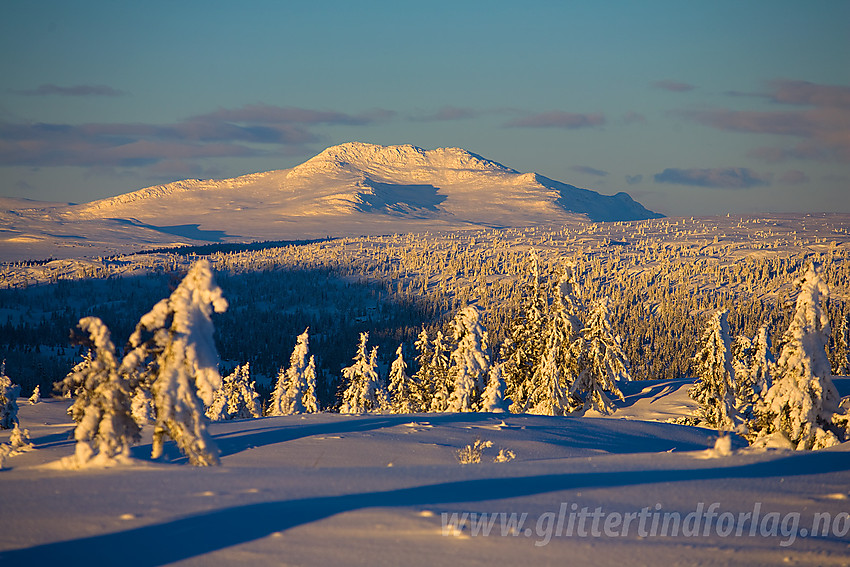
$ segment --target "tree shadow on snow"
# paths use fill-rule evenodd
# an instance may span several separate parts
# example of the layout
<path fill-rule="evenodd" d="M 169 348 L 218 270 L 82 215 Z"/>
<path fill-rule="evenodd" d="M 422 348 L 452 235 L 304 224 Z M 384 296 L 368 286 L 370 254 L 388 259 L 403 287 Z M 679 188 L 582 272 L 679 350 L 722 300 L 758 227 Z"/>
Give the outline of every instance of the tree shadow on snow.
<path fill-rule="evenodd" d="M 403 507 L 486 501 L 513 498 L 567 490 L 717 479 L 767 478 L 829 473 L 850 469 L 850 453 L 821 451 L 739 466 L 701 469 L 599 472 L 542 475 L 510 478 L 490 478 L 449 482 L 385 491 L 267 502 L 232 507 L 203 513 L 158 524 L 107 534 L 36 546 L 29 548 L 0 552 L 0 562 L 5 565 L 113 565 L 118 561 L 125 566 L 160 565 L 199 556 L 229 547 L 250 542 L 278 532 L 347 512 L 376 507 Z"/>

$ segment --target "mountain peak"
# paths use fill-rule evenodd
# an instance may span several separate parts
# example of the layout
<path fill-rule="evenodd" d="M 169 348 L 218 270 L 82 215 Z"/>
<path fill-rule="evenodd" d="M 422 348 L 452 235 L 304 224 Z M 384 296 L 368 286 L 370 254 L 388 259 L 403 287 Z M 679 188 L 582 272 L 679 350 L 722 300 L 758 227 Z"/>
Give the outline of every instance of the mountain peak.
<path fill-rule="evenodd" d="M 313 158 L 293 169 L 290 176 L 298 176 L 322 172 L 329 173 L 335 171 L 366 174 L 397 173 L 401 171 L 434 170 L 490 173 L 517 173 L 516 171 L 461 148 L 439 148 L 432 150 L 427 150 L 411 145 L 396 145 L 388 146 L 359 142 L 350 142 L 328 148 Z"/>

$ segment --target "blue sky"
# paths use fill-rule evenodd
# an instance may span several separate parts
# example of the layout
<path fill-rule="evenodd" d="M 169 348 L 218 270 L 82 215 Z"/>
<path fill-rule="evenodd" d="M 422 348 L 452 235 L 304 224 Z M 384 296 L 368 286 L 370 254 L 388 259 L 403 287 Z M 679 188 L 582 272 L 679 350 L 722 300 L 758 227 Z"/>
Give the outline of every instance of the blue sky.
<path fill-rule="evenodd" d="M 0 14 L 0 196 L 83 202 L 187 177 L 227 177 L 297 165 L 329 146 L 348 141 L 464 148 L 523 172 L 529 171 L 608 194 L 624 190 L 651 209 L 673 216 L 782 211 L 850 211 L 850 1 L 726 1 L 462 2 L 140 2 L 58 2 L 6 0 Z"/>

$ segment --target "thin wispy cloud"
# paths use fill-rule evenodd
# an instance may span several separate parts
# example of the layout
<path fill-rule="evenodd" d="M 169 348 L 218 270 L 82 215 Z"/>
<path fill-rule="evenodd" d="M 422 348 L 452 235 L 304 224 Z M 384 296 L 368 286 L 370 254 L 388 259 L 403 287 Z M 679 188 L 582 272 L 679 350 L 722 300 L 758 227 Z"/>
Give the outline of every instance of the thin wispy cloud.
<path fill-rule="evenodd" d="M 464 120 L 474 118 L 480 113 L 470 108 L 450 106 L 444 106 L 433 113 L 414 116 L 412 120 L 420 122 L 428 122 L 451 121 Z"/>
<path fill-rule="evenodd" d="M 669 80 L 661 80 L 651 83 L 654 88 L 660 89 L 672 92 L 688 92 L 693 90 L 697 87 L 688 83 Z"/>
<path fill-rule="evenodd" d="M 593 176 L 603 177 L 608 175 L 608 172 L 603 170 L 598 169 L 588 166 L 576 165 L 570 167 L 570 170 L 580 173 Z"/>
<path fill-rule="evenodd" d="M 806 183 L 810 181 L 810 179 L 804 172 L 797 170 L 791 170 L 784 173 L 778 180 L 780 184 L 797 185 Z"/>
<path fill-rule="evenodd" d="M 318 143 L 321 137 L 312 127 L 323 125 L 361 125 L 389 119 L 395 114 L 388 111 L 375 110 L 357 114 L 257 104 L 233 109 L 220 109 L 171 124 L 111 123 L 88 123 L 79 125 L 0 121 L 0 165 L 111 167 L 148 167 L 163 161 L 229 157 L 241 157 L 306 153 L 310 144 Z"/>
<path fill-rule="evenodd" d="M 747 168 L 689 168 L 685 169 L 673 168 L 667 168 L 663 172 L 654 175 L 655 182 L 699 187 L 729 189 L 747 189 L 755 187 L 769 185 L 769 179 L 765 176 L 760 175 Z"/>
<path fill-rule="evenodd" d="M 378 109 L 354 115 L 335 111 L 322 111 L 293 107 L 284 107 L 262 104 L 252 104 L 233 109 L 222 109 L 188 118 L 187 122 L 220 123 L 286 124 L 316 125 L 317 124 L 362 125 L 390 119 L 394 116 L 394 112 Z"/>
<path fill-rule="evenodd" d="M 725 131 L 764 134 L 797 138 L 801 141 L 791 144 L 757 147 L 749 152 L 748 156 L 769 162 L 782 162 L 793 159 L 850 163 L 850 86 L 826 85 L 784 79 L 768 82 L 769 91 L 765 93 L 753 93 L 752 96 L 760 96 L 776 104 L 803 108 L 771 110 L 767 111 L 737 110 L 722 108 L 679 112 L 685 117 L 707 126 Z"/>
<path fill-rule="evenodd" d="M 643 175 L 639 174 L 634 175 L 625 175 L 625 180 L 628 185 L 636 185 L 642 183 L 643 179 Z"/>
<path fill-rule="evenodd" d="M 575 129 L 599 126 L 603 125 L 606 121 L 605 116 L 601 113 L 591 113 L 587 114 L 558 111 L 551 111 L 517 118 L 505 123 L 505 127 L 516 128 L 552 128 Z"/>
<path fill-rule="evenodd" d="M 50 95 L 83 97 L 94 96 L 108 96 L 113 97 L 127 95 L 124 91 L 118 90 L 108 86 L 102 85 L 87 85 L 61 86 L 53 84 L 43 84 L 34 89 L 8 89 L 8 92 L 19 95 L 28 96 L 52 96 Z"/>

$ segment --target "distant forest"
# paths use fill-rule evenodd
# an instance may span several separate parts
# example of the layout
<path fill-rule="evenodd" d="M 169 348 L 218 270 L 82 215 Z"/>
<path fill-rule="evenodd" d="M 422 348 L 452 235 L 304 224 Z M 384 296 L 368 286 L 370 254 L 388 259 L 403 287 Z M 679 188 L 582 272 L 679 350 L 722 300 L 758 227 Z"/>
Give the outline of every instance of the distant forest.
<path fill-rule="evenodd" d="M 397 235 L 302 242 L 192 247 L 87 261 L 68 274 L 20 279 L 24 264 L 6 267 L 0 292 L 0 358 L 6 359 L 6 371 L 26 396 L 38 385 L 44 395 L 83 355 L 69 338 L 81 316 L 98 315 L 108 326 L 119 350 L 141 316 L 177 286 L 191 262 L 202 256 L 209 258 L 230 308 L 214 318 L 222 375 L 248 361 L 259 392 L 266 398 L 279 369 L 287 364 L 298 335 L 310 327 L 310 351 L 315 354 L 320 382 L 327 388 L 351 361 L 360 332 L 368 331 L 385 373 L 400 343 L 409 354 L 420 330 L 443 331 L 457 310 L 471 303 L 480 308 L 496 355 L 523 300 L 530 250 L 538 252 L 543 279 L 563 265 L 572 265 L 585 303 L 608 297 L 612 324 L 621 337 L 634 380 L 692 377 L 694 358 L 705 322 L 718 308 L 728 309 L 731 332 L 752 337 L 760 326 L 768 323 L 778 340 L 791 318 L 794 295 L 793 281 L 807 261 L 815 261 L 832 292 L 826 308 L 833 329 L 829 355 L 835 360 L 839 335 L 848 316 L 847 294 L 850 289 L 850 260 L 847 246 L 796 236 L 796 231 L 778 231 L 755 220 L 739 221 L 737 226 L 711 226 L 700 220 L 589 224 L 573 227 L 488 230 L 439 234 Z M 33 274 L 46 265 L 32 263 Z M 736 227 L 743 237 L 729 237 Z"/>

